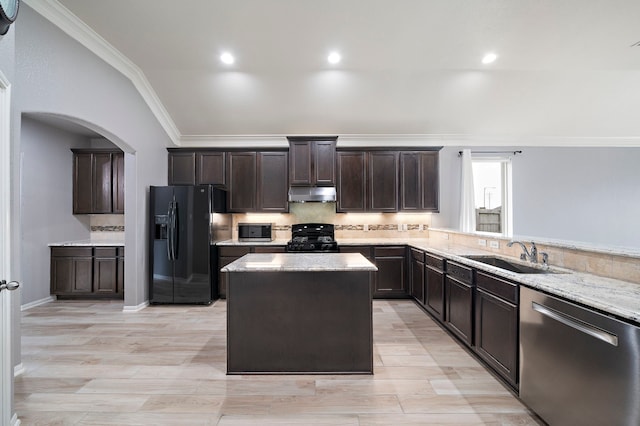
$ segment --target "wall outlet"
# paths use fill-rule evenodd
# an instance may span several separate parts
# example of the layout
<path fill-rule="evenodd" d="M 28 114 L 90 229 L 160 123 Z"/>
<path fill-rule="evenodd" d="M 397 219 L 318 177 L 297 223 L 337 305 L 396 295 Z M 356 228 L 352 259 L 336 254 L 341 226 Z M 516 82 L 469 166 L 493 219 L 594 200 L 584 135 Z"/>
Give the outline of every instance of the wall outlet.
<path fill-rule="evenodd" d="M 489 242 L 489 246 L 490 248 L 499 249 L 500 247 L 499 241 L 495 240 L 493 240 Z"/>
<path fill-rule="evenodd" d="M 421 224 L 418 224 L 418 231 L 423 231 L 423 224 L 419 223 Z"/>
<path fill-rule="evenodd" d="M 486 247 L 487 243 L 487 240 L 485 239 L 478 239 L 478 245 L 481 246 Z"/>
<path fill-rule="evenodd" d="M 368 232 L 369 230 L 369 226 L 368 224 L 364 224 L 363 226 L 363 230 L 364 232 Z"/>
<path fill-rule="evenodd" d="M 408 231 L 408 224 L 403 224 L 401 225 L 402 231 Z"/>

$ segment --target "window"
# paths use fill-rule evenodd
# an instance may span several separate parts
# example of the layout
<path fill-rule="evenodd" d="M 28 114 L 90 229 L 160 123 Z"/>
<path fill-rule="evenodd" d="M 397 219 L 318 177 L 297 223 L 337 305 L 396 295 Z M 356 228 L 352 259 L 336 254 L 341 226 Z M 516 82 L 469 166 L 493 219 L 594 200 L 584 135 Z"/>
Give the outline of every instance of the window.
<path fill-rule="evenodd" d="M 472 159 L 474 190 L 476 231 L 496 233 L 508 236 L 512 236 L 511 186 L 511 163 L 510 158 L 498 158 L 494 157 L 488 158 L 477 157 Z"/>

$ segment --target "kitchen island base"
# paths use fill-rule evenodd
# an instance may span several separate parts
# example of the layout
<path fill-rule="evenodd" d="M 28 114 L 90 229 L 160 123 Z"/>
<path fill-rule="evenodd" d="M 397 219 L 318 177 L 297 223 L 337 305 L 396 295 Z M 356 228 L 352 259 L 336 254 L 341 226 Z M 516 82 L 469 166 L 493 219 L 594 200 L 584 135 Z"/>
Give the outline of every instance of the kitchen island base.
<path fill-rule="evenodd" d="M 373 374 L 372 300 L 371 291 L 372 271 L 308 271 L 230 272 L 227 299 L 227 374 L 267 374 L 308 373 L 329 374 L 334 373 Z"/>

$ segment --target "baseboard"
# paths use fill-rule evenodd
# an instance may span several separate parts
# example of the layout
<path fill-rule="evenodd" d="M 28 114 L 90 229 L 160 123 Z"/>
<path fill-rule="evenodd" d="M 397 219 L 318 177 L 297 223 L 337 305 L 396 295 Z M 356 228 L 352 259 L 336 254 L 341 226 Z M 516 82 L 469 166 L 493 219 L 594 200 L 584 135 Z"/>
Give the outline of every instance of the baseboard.
<path fill-rule="evenodd" d="M 51 302 L 55 301 L 57 297 L 53 296 L 50 296 L 45 298 L 31 302 L 21 305 L 21 311 L 24 311 L 32 308 L 38 306 Z"/>
<path fill-rule="evenodd" d="M 123 312 L 129 313 L 133 313 L 138 312 L 144 309 L 149 306 L 149 301 L 146 301 L 136 306 L 124 306 L 123 308 Z"/>
<path fill-rule="evenodd" d="M 26 368 L 25 368 L 23 363 L 17 364 L 19 365 L 14 366 L 14 377 L 16 377 L 20 375 L 26 371 Z"/>

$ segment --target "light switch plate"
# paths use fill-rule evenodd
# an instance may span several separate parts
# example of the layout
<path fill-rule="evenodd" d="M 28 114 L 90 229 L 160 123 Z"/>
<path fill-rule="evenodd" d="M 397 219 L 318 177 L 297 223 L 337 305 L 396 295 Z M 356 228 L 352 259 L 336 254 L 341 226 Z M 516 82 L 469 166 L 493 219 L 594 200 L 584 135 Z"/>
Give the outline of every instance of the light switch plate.
<path fill-rule="evenodd" d="M 485 239 L 478 239 L 478 245 L 480 246 L 484 246 L 485 248 L 487 244 L 487 240 Z"/>
<path fill-rule="evenodd" d="M 489 243 L 489 247 L 491 248 L 498 249 L 500 248 L 499 241 L 495 240 L 491 240 Z"/>

